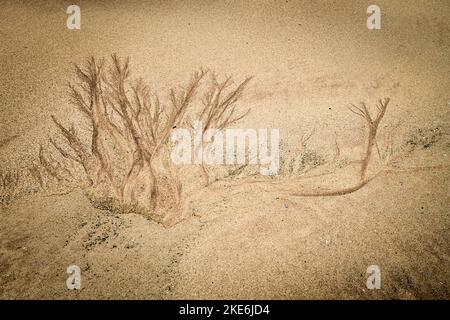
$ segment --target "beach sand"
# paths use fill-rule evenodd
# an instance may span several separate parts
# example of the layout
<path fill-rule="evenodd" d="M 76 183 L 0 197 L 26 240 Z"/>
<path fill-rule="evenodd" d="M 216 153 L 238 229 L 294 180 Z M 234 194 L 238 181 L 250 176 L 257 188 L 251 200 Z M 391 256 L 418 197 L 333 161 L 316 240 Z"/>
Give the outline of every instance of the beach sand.
<path fill-rule="evenodd" d="M 444 0 L 396 2 L 379 0 L 383 25 L 379 31 L 366 29 L 368 1 L 147 1 L 78 1 L 81 11 L 81 30 L 68 30 L 66 25 L 68 1 L 1 1 L 0 6 L 0 139 L 0 169 L 25 171 L 35 160 L 40 145 L 56 132 L 51 114 L 67 123 L 79 121 L 80 117 L 68 103 L 66 82 L 74 81 L 73 65 L 90 56 L 107 57 L 114 53 L 132 58 L 133 77 L 143 77 L 153 89 L 164 92 L 187 81 L 191 73 L 201 67 L 242 79 L 247 76 L 254 76 L 240 104 L 252 111 L 235 126 L 242 128 L 278 128 L 283 145 L 292 152 L 300 150 L 300 136 L 315 130 L 309 142 L 311 148 L 330 151 L 338 140 L 341 155 L 357 153 L 365 142 L 364 122 L 346 109 L 349 104 L 365 101 L 371 106 L 380 98 L 389 97 L 391 101 L 380 128 L 382 134 L 397 125 L 395 137 L 405 142 L 412 132 L 437 133 L 430 142 L 414 144 L 414 151 L 403 153 L 396 170 L 382 172 L 357 192 L 335 197 L 299 197 L 283 191 L 283 185 L 306 190 L 319 184 L 344 186 L 355 173 L 350 169 L 339 169 L 330 174 L 319 166 L 310 172 L 310 177 L 282 178 L 280 184 L 248 183 L 238 177 L 214 183 L 191 198 L 185 219 L 169 229 L 136 213 L 120 214 L 94 208 L 79 187 L 65 194 L 42 192 L 26 194 L 0 209 L 0 299 L 108 299 L 117 298 L 174 299 L 450 299 L 450 195 L 449 191 L 450 123 L 450 3 Z M 378 264 L 381 271 L 381 290 L 370 290 L 366 287 L 367 267 Z M 81 269 L 81 290 L 67 290 L 68 265 L 78 265 Z"/>

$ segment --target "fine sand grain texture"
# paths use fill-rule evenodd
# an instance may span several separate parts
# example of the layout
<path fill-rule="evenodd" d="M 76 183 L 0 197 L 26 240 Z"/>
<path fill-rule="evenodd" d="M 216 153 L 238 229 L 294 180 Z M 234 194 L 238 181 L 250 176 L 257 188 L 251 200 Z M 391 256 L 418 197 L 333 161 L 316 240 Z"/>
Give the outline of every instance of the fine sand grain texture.
<path fill-rule="evenodd" d="M 381 10 L 381 30 L 366 29 L 368 1 L 77 1 L 81 11 L 81 30 L 70 30 L 66 27 L 68 1 L 4 1 L 0 1 L 0 299 L 15 299 L 446 299 L 450 299 L 450 5 L 449 1 L 376 1 Z M 210 128 L 279 129 L 279 173 L 265 177 L 255 165 L 174 165 L 168 157 L 172 130 L 192 124 L 197 120 L 211 124 Z M 81 290 L 68 290 L 66 268 L 73 264 L 81 268 Z M 381 269 L 381 289 L 368 290 L 366 269 L 373 264 Z"/>

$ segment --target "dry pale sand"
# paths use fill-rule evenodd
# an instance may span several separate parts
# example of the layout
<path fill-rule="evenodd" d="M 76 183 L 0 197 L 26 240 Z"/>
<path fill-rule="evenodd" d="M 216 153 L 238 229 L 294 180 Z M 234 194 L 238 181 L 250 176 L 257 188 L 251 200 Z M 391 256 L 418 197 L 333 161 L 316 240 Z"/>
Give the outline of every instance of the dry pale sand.
<path fill-rule="evenodd" d="M 73 80 L 72 63 L 79 63 L 89 55 L 108 56 L 113 53 L 131 57 L 135 75 L 144 77 L 154 88 L 163 90 L 187 80 L 191 72 L 202 66 L 238 77 L 255 76 L 241 104 L 253 111 L 236 126 L 252 128 L 279 128 L 282 144 L 292 151 L 299 149 L 299 136 L 316 128 L 309 145 L 318 150 L 331 150 L 337 135 L 342 154 L 355 154 L 364 143 L 363 123 L 346 109 L 347 104 L 390 97 L 391 103 L 380 130 L 388 130 L 400 122 L 395 137 L 404 142 L 411 132 L 440 132 L 430 140 L 418 141 L 413 150 L 402 155 L 397 167 L 410 169 L 383 172 L 357 192 L 337 197 L 299 197 L 283 191 L 284 185 L 305 190 L 317 185 L 344 186 L 354 175 L 352 168 L 338 169 L 331 174 L 310 178 L 301 177 L 273 179 L 265 183 L 246 183 L 242 177 L 214 183 L 191 198 L 185 220 L 168 229 L 137 214 L 121 215 L 93 208 L 81 189 L 58 195 L 47 192 L 27 194 L 0 208 L 0 298 L 102 299 L 123 298 L 172 299 L 178 298 L 269 299 L 353 298 L 450 299 L 449 169 L 450 143 L 450 3 L 446 1 L 376 1 L 382 12 L 382 29 L 369 31 L 366 27 L 368 1 L 151 1 L 78 1 L 82 14 L 81 30 L 67 30 L 65 23 L 68 1 L 0 1 L 0 169 L 5 170 L 25 170 L 35 158 L 39 145 L 55 132 L 49 115 L 76 122 L 78 116 L 68 104 L 66 82 Z M 366 270 L 369 265 L 380 265 L 383 285 L 380 290 L 367 290 Z M 82 290 L 68 290 L 66 269 L 71 263 L 81 267 Z M 319 167 L 315 169 L 319 175 L 327 171 Z"/>

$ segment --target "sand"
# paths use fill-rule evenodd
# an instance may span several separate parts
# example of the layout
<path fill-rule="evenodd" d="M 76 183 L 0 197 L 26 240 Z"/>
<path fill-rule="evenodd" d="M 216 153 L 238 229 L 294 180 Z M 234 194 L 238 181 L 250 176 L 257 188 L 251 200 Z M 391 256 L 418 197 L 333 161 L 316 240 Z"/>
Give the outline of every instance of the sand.
<path fill-rule="evenodd" d="M 67 1 L 3 1 L 0 5 L 0 139 L 0 169 L 5 170 L 24 170 L 35 160 L 39 145 L 56 132 L 49 115 L 74 123 L 79 117 L 68 104 L 66 82 L 74 80 L 72 64 L 81 62 L 88 56 L 106 57 L 113 53 L 132 57 L 133 75 L 145 78 L 154 89 L 164 90 L 185 81 L 195 69 L 204 67 L 242 79 L 246 76 L 254 77 L 241 103 L 253 111 L 236 126 L 246 128 L 279 128 L 281 141 L 291 151 L 299 150 L 301 136 L 315 128 L 309 147 L 332 152 L 336 136 L 343 154 L 357 153 L 364 142 L 363 122 L 347 110 L 348 104 L 363 101 L 373 104 L 380 98 L 391 97 L 391 103 L 381 126 L 382 134 L 400 123 L 395 135 L 401 142 L 420 128 L 427 133 L 438 129 L 439 140 L 416 145 L 413 151 L 403 153 L 395 171 L 383 172 L 357 192 L 337 197 L 298 197 L 282 190 L 286 187 L 307 190 L 318 185 L 345 186 L 356 173 L 350 168 L 339 168 L 332 173 L 311 178 L 282 176 L 277 183 L 249 183 L 244 174 L 210 185 L 190 199 L 185 220 L 168 229 L 135 213 L 122 215 L 94 208 L 80 187 L 59 196 L 46 191 L 23 195 L 0 209 L 0 299 L 93 299 L 97 298 L 194 299 L 313 299 L 450 299 L 449 182 L 450 131 L 449 100 L 450 6 L 447 1 L 377 2 L 382 11 L 382 30 L 366 29 L 367 1 L 330 1 L 325 4 L 306 1 L 153 1 L 146 3 L 135 1 L 78 1 L 82 17 L 81 30 L 67 30 L 66 24 Z M 80 265 L 82 276 L 82 290 L 67 290 L 67 266 Z M 368 290 L 366 268 L 371 265 L 380 265 L 382 281 L 381 290 Z M 322 174 L 329 171 L 326 166 L 313 169 L 308 175 Z"/>

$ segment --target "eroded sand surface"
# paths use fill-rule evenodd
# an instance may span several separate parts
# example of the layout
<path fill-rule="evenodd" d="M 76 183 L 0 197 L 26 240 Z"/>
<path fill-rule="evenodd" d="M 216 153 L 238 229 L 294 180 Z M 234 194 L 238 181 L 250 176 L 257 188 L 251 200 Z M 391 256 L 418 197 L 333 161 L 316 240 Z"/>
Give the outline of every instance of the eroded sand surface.
<path fill-rule="evenodd" d="M 246 177 L 241 176 L 214 183 L 191 199 L 186 219 L 173 227 L 165 228 L 136 214 L 121 215 L 93 208 L 81 189 L 60 195 L 42 192 L 24 195 L 0 210 L 0 298 L 138 298 L 161 299 L 186 298 L 274 298 L 279 299 L 328 298 L 450 298 L 450 248 L 449 187 L 450 127 L 449 104 L 450 6 L 448 1 L 377 2 L 382 11 L 382 30 L 370 31 L 365 28 L 367 1 L 330 1 L 326 4 L 290 1 L 242 2 L 153 2 L 149 3 L 108 1 L 78 1 L 82 11 L 82 29 L 70 31 L 65 27 L 67 2 L 3 1 L 0 6 L 0 141 L 9 141 L 0 147 L 1 170 L 22 170 L 34 160 L 39 146 L 55 130 L 49 115 L 74 122 L 78 117 L 68 105 L 65 83 L 73 78 L 71 63 L 78 63 L 89 55 L 108 56 L 113 53 L 131 57 L 135 75 L 145 77 L 154 88 L 163 90 L 186 80 L 191 72 L 201 66 L 241 78 L 249 74 L 255 76 L 242 103 L 253 110 L 238 126 L 248 128 L 279 128 L 283 144 L 291 150 L 299 149 L 299 136 L 316 128 L 310 142 L 312 148 L 332 149 L 337 135 L 342 154 L 350 154 L 364 143 L 362 123 L 345 108 L 349 103 L 374 102 L 383 97 L 391 97 L 391 105 L 382 124 L 382 130 L 401 124 L 395 135 L 407 139 L 408 133 L 421 128 L 427 132 L 439 132 L 439 141 L 426 142 L 403 155 L 395 171 L 383 172 L 357 192 L 337 197 L 297 197 L 283 191 L 281 185 L 307 190 L 319 184 L 344 186 L 354 174 L 348 167 L 323 176 L 325 169 L 317 168 L 317 177 L 309 179 L 280 177 L 284 184 L 243 183 Z M 82 290 L 69 291 L 66 286 L 66 269 L 71 263 L 81 267 Z M 382 290 L 366 289 L 366 270 L 369 265 L 379 265 L 382 273 Z"/>
<path fill-rule="evenodd" d="M 17 204 L 1 215 L 2 246 L 1 251 L 1 297 L 6 298 L 243 298 L 251 299 L 262 298 L 292 299 L 311 298 L 449 298 L 449 225 L 448 212 L 442 209 L 448 205 L 448 172 L 437 171 L 412 175 L 404 174 L 383 177 L 360 192 L 339 198 L 286 200 L 274 197 L 261 197 L 257 191 L 248 190 L 214 192 L 205 199 L 196 201 L 195 216 L 168 230 L 135 214 L 119 216 L 91 208 L 90 204 L 80 192 L 51 198 L 36 197 Z M 382 290 L 370 291 L 365 287 L 366 269 L 371 263 L 382 267 Z M 82 291 L 67 291 L 65 269 L 73 263 L 82 268 Z M 426 193 L 417 190 L 428 187 Z"/>

